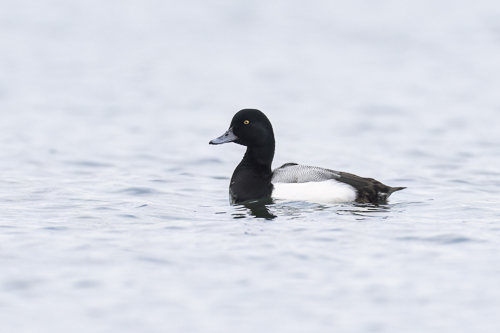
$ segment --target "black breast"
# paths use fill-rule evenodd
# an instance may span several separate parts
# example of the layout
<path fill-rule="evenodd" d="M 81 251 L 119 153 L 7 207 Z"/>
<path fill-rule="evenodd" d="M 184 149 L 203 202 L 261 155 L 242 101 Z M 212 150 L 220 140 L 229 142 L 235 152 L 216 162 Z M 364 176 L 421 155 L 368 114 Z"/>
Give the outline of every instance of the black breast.
<path fill-rule="evenodd" d="M 240 163 L 234 172 L 231 181 L 229 190 L 232 203 L 238 203 L 250 200 L 254 200 L 266 197 L 270 197 L 272 193 L 273 187 L 271 183 L 271 179 L 272 173 L 267 170 L 263 170 Z"/>

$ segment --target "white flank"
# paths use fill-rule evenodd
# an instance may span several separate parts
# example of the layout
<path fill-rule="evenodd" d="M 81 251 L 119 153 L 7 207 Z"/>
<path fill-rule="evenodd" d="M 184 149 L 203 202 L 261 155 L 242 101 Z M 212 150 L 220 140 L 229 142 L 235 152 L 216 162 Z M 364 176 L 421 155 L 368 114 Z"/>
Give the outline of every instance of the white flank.
<path fill-rule="evenodd" d="M 272 195 L 273 198 L 297 201 L 307 201 L 324 203 L 339 202 L 350 202 L 355 200 L 357 193 L 354 187 L 344 183 L 332 179 L 319 182 L 291 183 L 273 183 L 274 189 Z"/>

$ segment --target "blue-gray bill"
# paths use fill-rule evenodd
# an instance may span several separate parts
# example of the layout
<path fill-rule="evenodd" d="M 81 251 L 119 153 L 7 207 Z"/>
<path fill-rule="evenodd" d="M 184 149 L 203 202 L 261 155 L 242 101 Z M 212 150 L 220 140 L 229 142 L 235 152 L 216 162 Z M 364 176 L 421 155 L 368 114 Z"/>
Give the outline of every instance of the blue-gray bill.
<path fill-rule="evenodd" d="M 238 140 L 238 138 L 233 132 L 232 128 L 228 129 L 223 135 L 217 138 L 210 141 L 209 144 L 214 145 L 222 144 L 232 142 Z"/>

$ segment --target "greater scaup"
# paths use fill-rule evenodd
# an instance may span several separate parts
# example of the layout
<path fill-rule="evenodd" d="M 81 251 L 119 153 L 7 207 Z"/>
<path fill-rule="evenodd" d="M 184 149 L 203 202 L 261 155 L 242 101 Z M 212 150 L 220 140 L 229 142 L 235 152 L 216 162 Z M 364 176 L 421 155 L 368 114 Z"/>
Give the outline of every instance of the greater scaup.
<path fill-rule="evenodd" d="M 287 163 L 273 171 L 271 167 L 275 149 L 275 140 L 272 125 L 264 113 L 255 109 L 243 109 L 235 114 L 227 131 L 221 136 L 208 142 L 213 145 L 232 142 L 246 146 L 247 150 L 242 160 L 236 168 L 231 179 L 229 190 L 232 203 L 237 203 L 269 197 L 280 199 L 321 202 L 351 202 L 379 204 L 387 203 L 387 199 L 393 192 L 401 190 L 406 187 L 393 187 L 387 186 L 374 179 L 361 177 L 348 173 L 294 163 Z"/>

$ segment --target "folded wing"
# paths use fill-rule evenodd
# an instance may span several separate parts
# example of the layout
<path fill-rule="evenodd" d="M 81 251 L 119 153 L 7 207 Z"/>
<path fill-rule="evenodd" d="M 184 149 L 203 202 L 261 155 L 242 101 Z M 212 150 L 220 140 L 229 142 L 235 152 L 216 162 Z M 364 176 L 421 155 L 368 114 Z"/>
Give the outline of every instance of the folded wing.
<path fill-rule="evenodd" d="M 300 165 L 296 163 L 287 163 L 273 171 L 272 183 L 295 183 L 318 182 L 324 181 L 332 179 L 337 180 L 341 177 L 340 172 L 328 169 L 317 167 L 312 166 Z"/>

